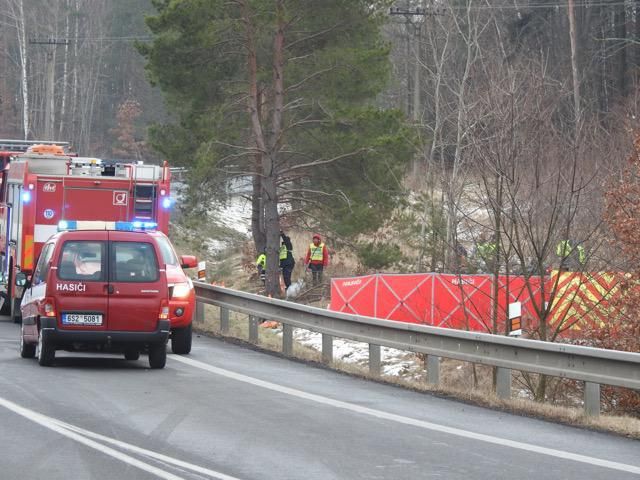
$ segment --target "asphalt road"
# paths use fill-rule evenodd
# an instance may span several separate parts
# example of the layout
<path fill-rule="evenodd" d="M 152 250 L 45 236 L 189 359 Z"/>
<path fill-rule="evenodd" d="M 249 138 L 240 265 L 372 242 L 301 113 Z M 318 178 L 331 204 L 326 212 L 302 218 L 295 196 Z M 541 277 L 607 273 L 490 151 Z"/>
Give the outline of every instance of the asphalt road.
<path fill-rule="evenodd" d="M 19 326 L 0 319 L 0 479 L 195 479 L 210 478 L 251 480 L 414 479 L 607 479 L 640 479 L 640 442 L 506 414 L 350 377 L 204 337 L 195 338 L 191 356 L 169 356 L 165 370 L 150 370 L 145 355 L 133 363 L 116 356 L 58 353 L 55 367 L 41 368 L 35 360 L 20 358 L 18 351 Z"/>

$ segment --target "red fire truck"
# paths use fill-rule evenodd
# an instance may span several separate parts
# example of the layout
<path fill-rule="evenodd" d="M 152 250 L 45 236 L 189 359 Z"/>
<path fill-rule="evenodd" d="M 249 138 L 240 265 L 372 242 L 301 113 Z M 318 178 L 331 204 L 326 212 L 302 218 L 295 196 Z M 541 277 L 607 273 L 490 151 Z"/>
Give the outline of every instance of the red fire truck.
<path fill-rule="evenodd" d="M 30 275 L 44 242 L 58 231 L 59 222 L 71 221 L 132 222 L 147 226 L 152 225 L 166 234 L 168 229 L 171 202 L 170 193 L 170 170 L 166 163 L 161 166 L 143 164 L 139 162 L 108 161 L 94 158 L 72 156 L 62 146 L 53 144 L 30 145 L 27 151 L 10 156 L 3 169 L 0 181 L 0 295 L 5 300 L 0 313 L 11 314 L 14 321 L 19 321 L 21 292 L 16 291 L 14 279 L 18 270 Z"/>

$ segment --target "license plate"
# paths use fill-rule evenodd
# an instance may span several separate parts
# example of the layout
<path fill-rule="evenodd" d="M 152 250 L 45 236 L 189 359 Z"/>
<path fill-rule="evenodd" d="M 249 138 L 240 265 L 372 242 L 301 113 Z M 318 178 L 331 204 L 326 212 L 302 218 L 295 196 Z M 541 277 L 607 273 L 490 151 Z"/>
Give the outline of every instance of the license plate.
<path fill-rule="evenodd" d="M 69 313 L 62 313 L 62 323 L 68 325 L 102 325 L 102 314 L 91 314 Z"/>

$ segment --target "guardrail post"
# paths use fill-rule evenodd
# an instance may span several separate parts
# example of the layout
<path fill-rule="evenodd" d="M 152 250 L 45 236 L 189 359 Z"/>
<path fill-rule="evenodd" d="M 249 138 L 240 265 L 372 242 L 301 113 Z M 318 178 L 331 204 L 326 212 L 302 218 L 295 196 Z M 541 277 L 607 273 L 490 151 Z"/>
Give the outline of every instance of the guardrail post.
<path fill-rule="evenodd" d="M 375 377 L 379 377 L 381 373 L 381 346 L 373 344 L 369 344 L 369 371 L 370 375 Z"/>
<path fill-rule="evenodd" d="M 333 362 L 333 337 L 330 335 L 322 333 L 322 362 L 328 365 Z"/>
<path fill-rule="evenodd" d="M 438 385 L 440 382 L 440 367 L 441 357 L 434 355 L 427 355 L 427 383 L 431 385 Z"/>
<path fill-rule="evenodd" d="M 204 303 L 200 301 L 196 301 L 195 316 L 195 322 L 200 324 L 204 323 L 205 315 L 205 305 Z"/>
<path fill-rule="evenodd" d="M 254 316 L 249 315 L 251 316 L 247 317 L 249 318 L 249 341 L 252 343 L 258 343 L 258 326 L 261 320 Z"/>
<path fill-rule="evenodd" d="M 282 346 L 284 356 L 293 356 L 293 326 L 288 324 L 283 324 L 283 344 Z"/>
<path fill-rule="evenodd" d="M 584 402 L 585 412 L 587 416 L 599 416 L 600 412 L 600 384 L 591 382 L 585 382 L 584 391 Z"/>
<path fill-rule="evenodd" d="M 229 330 L 229 312 L 228 308 L 224 307 L 220 307 L 220 329 L 222 334 L 228 334 Z"/>
<path fill-rule="evenodd" d="M 504 399 L 511 399 L 511 386 L 512 380 L 511 369 L 500 367 L 496 367 L 496 393 L 499 398 Z"/>

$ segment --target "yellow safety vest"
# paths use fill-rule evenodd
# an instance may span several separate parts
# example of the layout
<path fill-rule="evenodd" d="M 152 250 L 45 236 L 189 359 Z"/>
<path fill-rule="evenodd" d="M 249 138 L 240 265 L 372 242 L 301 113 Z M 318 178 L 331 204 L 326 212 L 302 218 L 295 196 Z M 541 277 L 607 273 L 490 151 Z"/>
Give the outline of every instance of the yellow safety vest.
<path fill-rule="evenodd" d="M 286 245 L 282 245 L 280 246 L 279 255 L 279 259 L 281 260 L 285 260 L 287 257 L 287 253 L 288 253 Z"/>
<path fill-rule="evenodd" d="M 310 246 L 311 255 L 310 256 L 310 261 L 323 261 L 324 257 L 323 252 L 324 247 L 324 243 L 320 243 L 317 247 L 315 244 L 311 243 Z"/>

